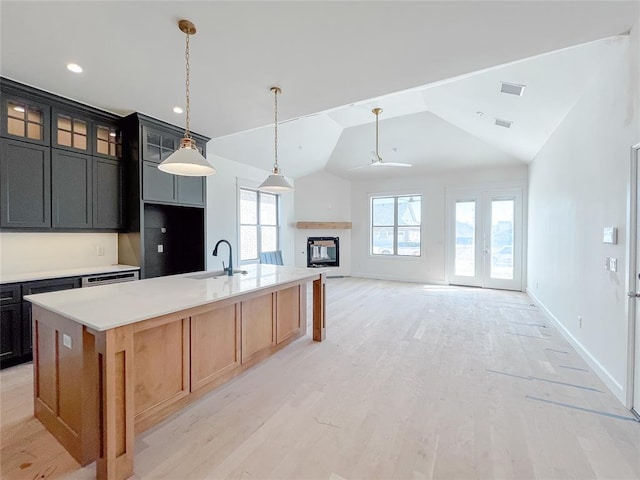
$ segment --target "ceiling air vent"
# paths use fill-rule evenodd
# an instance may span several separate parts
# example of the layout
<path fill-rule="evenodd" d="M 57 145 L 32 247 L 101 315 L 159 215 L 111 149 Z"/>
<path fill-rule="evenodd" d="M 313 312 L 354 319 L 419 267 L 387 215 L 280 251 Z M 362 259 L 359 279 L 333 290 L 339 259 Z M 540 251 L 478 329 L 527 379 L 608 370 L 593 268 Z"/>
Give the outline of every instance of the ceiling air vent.
<path fill-rule="evenodd" d="M 501 90 L 499 90 L 503 93 L 515 95 L 520 96 L 522 96 L 525 86 L 525 85 L 514 84 L 505 82 L 501 82 Z"/>
<path fill-rule="evenodd" d="M 510 128 L 513 122 L 512 121 L 504 120 L 496 118 L 495 121 L 495 125 L 500 126 L 506 128 Z"/>

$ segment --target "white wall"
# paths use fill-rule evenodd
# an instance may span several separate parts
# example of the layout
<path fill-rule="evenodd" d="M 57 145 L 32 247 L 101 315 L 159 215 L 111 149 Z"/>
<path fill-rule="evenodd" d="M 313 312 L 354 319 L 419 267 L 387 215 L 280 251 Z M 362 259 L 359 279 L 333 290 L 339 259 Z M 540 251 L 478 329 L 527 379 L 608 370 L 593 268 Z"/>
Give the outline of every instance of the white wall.
<path fill-rule="evenodd" d="M 626 247 L 625 243 L 630 154 L 630 147 L 640 141 L 640 129 L 637 111 L 633 108 L 639 92 L 637 81 L 638 54 L 632 55 L 630 46 L 638 43 L 637 28 L 632 40 L 621 38 L 619 47 L 601 66 L 601 72 L 593 81 L 530 166 L 529 183 L 528 292 L 560 327 L 564 334 L 578 349 L 621 401 L 625 402 L 627 349 Z M 613 226 L 619 229 L 619 243 L 615 245 L 602 244 L 604 226 Z M 618 273 L 604 271 L 605 256 L 618 259 Z M 577 317 L 582 316 L 582 329 Z"/>
<path fill-rule="evenodd" d="M 112 265 L 118 263 L 118 251 L 117 247 L 118 237 L 117 233 L 44 233 L 2 232 L 0 236 L 0 262 L 1 270 L 0 275 L 7 275 L 45 271 L 61 269 Z M 105 255 L 98 255 L 98 247 L 102 247 Z"/>
<path fill-rule="evenodd" d="M 233 245 L 234 267 L 238 265 L 239 254 L 238 219 L 238 185 L 255 188 L 267 178 L 269 172 L 216 156 L 207 155 L 217 171 L 216 175 L 207 178 L 206 256 L 206 270 L 218 270 L 222 268 L 222 260 L 227 264 L 228 254 L 226 248 L 221 246 L 221 252 L 218 257 L 213 257 L 211 253 L 217 241 L 221 239 L 226 239 Z M 294 230 L 292 226 L 293 222 L 293 193 L 285 193 L 280 196 L 281 224 L 280 247 L 282 251 L 284 265 L 294 265 Z M 294 183 L 290 178 L 286 179 L 295 187 Z"/>
<path fill-rule="evenodd" d="M 351 222 L 351 186 L 350 182 L 327 172 L 320 172 L 296 179 L 295 198 L 295 221 L 324 222 Z M 300 267 L 306 267 L 307 261 L 306 245 L 307 237 L 316 236 L 334 236 L 339 237 L 340 247 L 340 266 L 332 269 L 328 276 L 349 276 L 351 272 L 351 229 L 295 229 L 295 266 Z"/>
<path fill-rule="evenodd" d="M 519 167 L 475 170 L 465 170 L 461 172 L 440 173 L 422 177 L 414 177 L 365 181 L 352 183 L 352 275 L 394 280 L 440 284 L 447 282 L 446 261 L 446 188 L 487 187 L 526 187 L 527 166 Z M 374 194 L 422 194 L 422 257 L 391 257 L 373 256 L 369 254 L 369 197 Z"/>

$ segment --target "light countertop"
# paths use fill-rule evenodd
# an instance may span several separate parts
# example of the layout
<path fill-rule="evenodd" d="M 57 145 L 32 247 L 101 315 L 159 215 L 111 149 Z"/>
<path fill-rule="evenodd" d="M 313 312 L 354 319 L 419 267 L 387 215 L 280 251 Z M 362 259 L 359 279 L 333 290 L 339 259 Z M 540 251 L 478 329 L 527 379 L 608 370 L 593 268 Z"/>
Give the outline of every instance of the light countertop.
<path fill-rule="evenodd" d="M 86 288 L 61 291 L 25 296 L 26 300 L 98 331 L 102 331 L 171 313 L 282 284 L 306 279 L 310 281 L 318 277 L 320 273 L 327 273 L 321 268 L 310 269 L 258 264 L 246 266 L 247 274 L 236 274 L 232 277 L 224 276 L 217 278 L 196 278 L 212 272 L 199 272 Z"/>
<path fill-rule="evenodd" d="M 5 284 L 9 283 L 33 281 L 38 280 L 60 278 L 119 272 L 137 270 L 141 267 L 117 264 L 113 265 L 87 267 L 68 269 L 61 269 L 27 273 L 2 275 L 0 279 L 0 284 Z"/>

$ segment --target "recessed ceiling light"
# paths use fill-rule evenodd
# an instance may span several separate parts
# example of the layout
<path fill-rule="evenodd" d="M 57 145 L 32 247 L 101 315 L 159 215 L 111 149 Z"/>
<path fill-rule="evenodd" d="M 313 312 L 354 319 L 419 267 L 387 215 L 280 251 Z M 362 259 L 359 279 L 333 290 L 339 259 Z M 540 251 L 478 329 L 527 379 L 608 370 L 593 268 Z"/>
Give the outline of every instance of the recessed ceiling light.
<path fill-rule="evenodd" d="M 69 63 L 68 65 L 67 63 L 67 69 L 72 72 L 76 73 L 80 73 L 83 71 L 82 67 L 77 64 L 73 63 Z"/>
<path fill-rule="evenodd" d="M 525 85 L 513 84 L 514 83 L 501 82 L 501 92 L 504 93 L 518 96 L 522 96 L 525 88 Z"/>
<path fill-rule="evenodd" d="M 173 112 L 177 114 L 181 114 L 183 113 L 183 109 L 180 107 L 177 106 L 173 108 Z"/>
<path fill-rule="evenodd" d="M 18 112 L 23 113 L 25 112 L 25 108 L 21 106 L 14 106 L 13 109 Z"/>
<path fill-rule="evenodd" d="M 495 121 L 495 125 L 500 126 L 506 128 L 510 128 L 513 123 L 512 121 L 504 120 L 496 118 Z"/>
<path fill-rule="evenodd" d="M 485 115 L 484 114 L 484 112 L 480 111 L 476 111 L 476 115 L 481 116 Z"/>

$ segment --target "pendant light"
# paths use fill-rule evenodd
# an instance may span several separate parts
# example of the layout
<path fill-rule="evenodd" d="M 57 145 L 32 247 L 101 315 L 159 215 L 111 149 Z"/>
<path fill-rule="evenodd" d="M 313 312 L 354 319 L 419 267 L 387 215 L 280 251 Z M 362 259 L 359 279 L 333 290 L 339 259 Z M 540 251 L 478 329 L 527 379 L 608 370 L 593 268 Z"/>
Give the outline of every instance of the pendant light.
<path fill-rule="evenodd" d="M 185 84 L 186 98 L 186 123 L 184 136 L 180 142 L 180 148 L 173 153 L 158 166 L 161 171 L 172 174 L 186 176 L 204 176 L 216 174 L 215 168 L 201 155 L 196 146 L 196 141 L 191 137 L 190 128 L 190 89 L 189 41 L 190 35 L 196 34 L 196 27 L 192 22 L 183 19 L 178 22 L 178 26 L 181 31 L 186 34 L 186 48 L 185 52 L 186 66 L 186 80 Z"/>
<path fill-rule="evenodd" d="M 270 91 L 274 93 L 275 103 L 275 119 L 274 123 L 275 133 L 275 159 L 272 172 L 262 184 L 258 188 L 259 190 L 274 193 L 282 193 L 292 191 L 293 187 L 291 186 L 280 172 L 278 164 L 278 130 L 277 101 L 277 96 L 282 93 L 280 87 L 271 87 Z"/>

